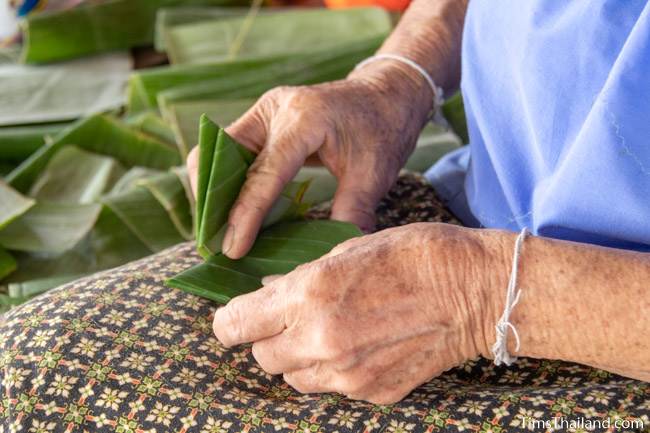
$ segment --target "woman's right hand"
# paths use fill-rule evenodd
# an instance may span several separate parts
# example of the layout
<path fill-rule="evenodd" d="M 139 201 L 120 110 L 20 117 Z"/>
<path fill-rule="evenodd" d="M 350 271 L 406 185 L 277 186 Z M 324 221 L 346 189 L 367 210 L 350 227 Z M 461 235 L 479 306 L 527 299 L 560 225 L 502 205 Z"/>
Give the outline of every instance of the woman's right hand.
<path fill-rule="evenodd" d="M 407 67 L 388 61 L 381 61 L 354 72 L 347 79 L 312 86 L 278 87 L 266 93 L 249 111 L 227 128 L 227 132 L 240 143 L 258 154 L 239 196 L 230 213 L 229 224 L 222 247 L 224 254 L 235 259 L 244 256 L 252 246 L 265 216 L 285 186 L 297 173 L 306 161 L 322 163 L 339 181 L 332 208 L 332 219 L 351 222 L 368 231 L 374 227 L 374 211 L 378 202 L 389 190 L 414 147 L 431 106 L 432 94 L 423 79 Z M 193 188 L 196 192 L 198 157 L 198 149 L 194 148 L 188 158 L 188 167 Z"/>

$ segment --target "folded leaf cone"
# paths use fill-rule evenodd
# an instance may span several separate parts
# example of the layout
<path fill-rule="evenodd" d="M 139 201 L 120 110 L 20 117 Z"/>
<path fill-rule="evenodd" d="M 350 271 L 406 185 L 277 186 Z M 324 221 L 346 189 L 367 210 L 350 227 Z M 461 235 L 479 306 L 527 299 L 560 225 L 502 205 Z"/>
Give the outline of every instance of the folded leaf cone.
<path fill-rule="evenodd" d="M 209 119 L 206 115 L 202 115 L 200 120 L 199 147 L 198 189 L 196 200 L 196 235 L 198 252 L 205 258 L 220 252 L 230 210 L 235 202 L 246 179 L 247 172 L 255 157 L 253 153 L 235 141 L 221 128 Z M 294 218 L 304 210 L 302 199 L 309 182 L 297 183 L 292 182 L 284 190 L 263 223 L 264 228 L 279 221 Z"/>
<path fill-rule="evenodd" d="M 344 240 L 361 235 L 360 230 L 352 224 L 334 221 L 285 221 L 300 218 L 306 206 L 301 202 L 310 182 L 292 182 L 287 186 L 263 223 L 264 229 L 248 254 L 243 259 L 231 260 L 219 252 L 229 214 L 246 179 L 247 171 L 255 156 L 235 141 L 205 115 L 202 115 L 200 124 L 198 180 L 196 202 L 197 249 L 207 262 L 187 270 L 167 281 L 168 285 L 224 304 L 233 297 L 261 287 L 261 278 L 267 275 L 287 273 L 300 264 L 319 258 Z"/>

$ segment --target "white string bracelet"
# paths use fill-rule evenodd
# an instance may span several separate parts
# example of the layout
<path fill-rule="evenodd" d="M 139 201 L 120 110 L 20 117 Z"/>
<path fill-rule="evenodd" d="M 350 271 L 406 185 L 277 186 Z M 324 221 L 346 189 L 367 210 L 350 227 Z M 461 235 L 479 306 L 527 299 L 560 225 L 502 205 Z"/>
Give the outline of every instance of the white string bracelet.
<path fill-rule="evenodd" d="M 512 268 L 506 296 L 505 305 L 503 313 L 495 327 L 496 331 L 496 340 L 492 348 L 492 353 L 494 357 L 494 364 L 498 366 L 503 363 L 509 366 L 518 358 L 509 354 L 507 349 L 508 331 L 510 329 L 515 337 L 516 343 L 515 351 L 518 351 L 520 347 L 520 339 L 515 327 L 509 320 L 512 311 L 519 301 L 522 290 L 516 290 L 518 265 L 521 254 L 521 249 L 528 232 L 527 228 L 524 227 L 516 239 L 513 256 Z"/>
<path fill-rule="evenodd" d="M 354 70 L 357 70 L 377 61 L 386 60 L 392 60 L 400 62 L 409 66 L 418 72 L 425 80 L 431 88 L 433 95 L 433 114 L 430 119 L 435 123 L 445 126 L 447 126 L 447 122 L 441 114 L 441 110 L 440 109 L 444 101 L 442 88 L 438 86 L 426 70 L 416 62 L 410 59 L 400 55 L 386 53 L 384 54 L 378 54 L 370 57 L 357 64 Z"/>

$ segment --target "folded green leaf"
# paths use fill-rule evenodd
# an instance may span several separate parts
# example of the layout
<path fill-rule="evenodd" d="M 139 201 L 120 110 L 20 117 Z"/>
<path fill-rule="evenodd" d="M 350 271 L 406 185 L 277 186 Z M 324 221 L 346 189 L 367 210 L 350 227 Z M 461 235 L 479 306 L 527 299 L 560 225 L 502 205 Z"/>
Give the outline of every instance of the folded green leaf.
<path fill-rule="evenodd" d="M 5 177 L 15 169 L 17 165 L 17 163 L 8 162 L 1 160 L 0 161 L 0 178 L 4 178 Z"/>
<path fill-rule="evenodd" d="M 254 159 L 254 155 L 244 147 L 237 143 L 204 114 L 200 122 L 198 186 L 196 210 L 196 230 L 197 248 L 200 254 L 206 258 L 221 251 L 221 244 L 226 230 L 229 211 L 237 198 L 246 178 L 247 171 Z M 262 226 L 267 227 L 279 221 L 297 217 L 306 210 L 302 200 L 309 182 L 299 183 L 292 182 L 287 185 L 263 222 Z"/>
<path fill-rule="evenodd" d="M 0 247 L 0 281 L 16 270 L 17 266 L 16 261 L 12 255 L 7 252 L 7 251 Z"/>
<path fill-rule="evenodd" d="M 6 280 L 6 284 L 11 288 L 13 283 L 15 288 L 34 294 L 34 288 L 44 291 L 94 272 L 114 267 L 145 256 L 153 252 L 140 241 L 109 208 L 104 206 L 91 232 L 71 249 L 62 253 L 52 254 L 16 253 L 15 257 L 20 267 Z"/>
<path fill-rule="evenodd" d="M 143 167 L 135 166 L 128 170 L 115 184 L 108 194 L 114 195 L 127 192 L 136 186 L 139 181 L 148 177 L 149 177 L 164 173 L 163 171 Z"/>
<path fill-rule="evenodd" d="M 284 55 L 262 59 L 226 61 L 200 65 L 188 65 L 154 68 L 133 74 L 129 81 L 128 107 L 130 113 L 156 108 L 158 95 L 165 90 L 170 90 L 169 94 L 161 95 L 169 100 L 214 98 L 233 99 L 257 97 L 267 90 L 279 85 L 287 85 L 310 84 L 343 78 L 357 63 L 373 53 L 380 45 L 384 38 L 376 37 L 343 45 L 332 49 L 294 55 Z M 180 96 L 170 91 L 179 86 Z"/>
<path fill-rule="evenodd" d="M 0 128 L 0 160 L 16 162 L 21 162 L 45 144 L 46 139 L 50 138 L 69 126 L 69 123 L 54 123 L 52 124 L 43 124 Z"/>
<path fill-rule="evenodd" d="M 174 132 L 180 151 L 182 155 L 187 155 L 192 148 L 198 144 L 199 132 L 199 126 L 195 120 L 205 113 L 209 118 L 221 125 L 229 125 L 254 104 L 255 99 L 239 99 L 229 100 L 221 99 L 217 100 L 211 99 L 209 100 L 183 101 L 174 102 L 161 107 L 163 116 Z"/>
<path fill-rule="evenodd" d="M 0 245 L 11 250 L 46 253 L 58 253 L 69 250 L 77 244 L 93 228 L 102 206 L 95 204 L 38 203 L 26 213 L 5 227 L 0 233 Z"/>
<path fill-rule="evenodd" d="M 441 108 L 444 116 L 451 128 L 462 141 L 463 144 L 469 144 L 469 135 L 467 127 L 464 105 L 461 92 L 458 92 L 446 100 Z"/>
<path fill-rule="evenodd" d="M 236 58 L 256 58 L 333 49 L 350 42 L 378 37 L 386 38 L 392 27 L 390 16 L 385 10 L 378 8 L 354 8 L 333 10 L 322 8 L 284 10 L 269 14 L 256 15 L 252 25 L 245 34 L 241 45 L 237 51 Z M 233 46 L 239 35 L 244 23 L 249 18 L 242 16 L 238 16 L 175 26 L 168 29 L 165 35 L 165 44 L 168 55 L 173 64 L 185 64 L 210 63 L 230 58 Z"/>
<path fill-rule="evenodd" d="M 167 124 L 164 121 L 160 116 L 152 112 L 144 112 L 127 120 L 127 124 L 136 130 L 154 137 L 162 142 L 175 146 L 176 144 L 176 140 L 171 127 Z"/>
<path fill-rule="evenodd" d="M 254 159 L 254 155 L 229 137 L 225 132 L 204 115 L 200 119 L 199 162 L 196 222 L 196 231 L 197 247 L 200 253 L 205 257 L 219 252 L 225 229 L 229 211 L 236 199 L 241 188 L 245 181 L 248 168 Z"/>
<path fill-rule="evenodd" d="M 454 134 L 443 129 L 429 124 L 422 131 L 413 152 L 407 161 L 404 168 L 410 171 L 420 172 L 424 172 L 443 156 L 449 152 L 463 145 Z"/>
<path fill-rule="evenodd" d="M 46 168 L 38 177 L 31 188 L 30 195 L 40 201 L 85 204 L 94 202 L 111 187 L 124 171 L 114 158 L 100 155 L 81 150 L 74 146 L 67 146 L 55 154 L 49 162 Z"/>
<path fill-rule="evenodd" d="M 166 281 L 167 285 L 224 304 L 236 296 L 253 291 L 262 286 L 261 279 L 268 275 L 288 273 L 299 265 L 316 259 L 327 253 L 336 245 L 348 239 L 361 235 L 359 229 L 351 224 L 334 221 L 303 221 L 277 224 L 262 232 L 250 252 L 242 259 L 232 260 L 221 254 L 209 257 L 207 261 L 189 269 Z"/>
<path fill-rule="evenodd" d="M 172 8 L 165 8 L 158 10 L 156 17 L 154 43 L 156 50 L 161 52 L 165 51 L 165 36 L 172 27 L 180 25 L 205 21 L 246 15 L 250 9 L 249 8 L 227 7 L 176 7 Z M 261 10 L 259 13 L 273 13 L 271 8 L 270 10 Z"/>
<path fill-rule="evenodd" d="M 28 301 L 30 298 L 13 298 L 3 293 L 0 293 L 0 314 L 4 313 L 8 311 L 12 308 L 23 303 Z"/>
<path fill-rule="evenodd" d="M 187 240 L 193 239 L 193 227 L 192 214 L 190 210 L 190 203 L 187 198 L 186 192 L 183 184 L 177 175 L 171 171 L 160 174 L 144 178 L 136 182 L 136 185 L 144 187 L 157 199 L 160 204 L 166 211 L 173 224 L 181 235 Z"/>
<path fill-rule="evenodd" d="M 180 5 L 196 6 L 207 5 L 217 6 L 235 3 L 229 0 L 107 0 L 99 2 L 86 2 L 75 8 L 29 15 L 23 24 L 24 46 L 22 56 L 24 62 L 31 63 L 51 62 L 103 52 L 126 49 L 133 47 L 147 45 L 153 42 L 155 13 L 158 8 Z"/>
<path fill-rule="evenodd" d="M 25 197 L 16 191 L 10 186 L 0 179 L 0 230 L 30 209 L 36 203 L 33 199 Z"/>
<path fill-rule="evenodd" d="M 41 148 L 33 154 L 11 173 L 7 177 L 7 181 L 19 191 L 27 191 L 31 186 L 38 175 L 45 167 L 51 158 L 63 147 L 69 145 L 74 145 L 85 150 L 113 157 L 126 167 L 141 166 L 162 169 L 167 169 L 182 162 L 177 150 L 149 136 L 133 130 L 110 116 L 104 115 L 95 115 L 78 122 L 61 132 L 50 145 Z"/>
<path fill-rule="evenodd" d="M 68 121 L 96 113 L 118 108 L 125 103 L 124 87 L 131 71 L 131 60 L 128 54 L 124 53 L 39 67 L 19 65 L 0 65 L 0 125 L 18 125 L 51 122 Z"/>
<path fill-rule="evenodd" d="M 51 289 L 75 280 L 85 275 L 78 275 L 60 275 L 52 277 L 32 280 L 24 282 L 10 283 L 7 286 L 9 297 L 16 299 L 29 299 Z"/>
<path fill-rule="evenodd" d="M 157 252 L 185 240 L 181 235 L 165 209 L 148 189 L 141 186 L 136 186 L 124 192 L 117 194 L 110 194 L 101 200 L 103 204 L 113 211 L 135 236 L 153 252 Z"/>

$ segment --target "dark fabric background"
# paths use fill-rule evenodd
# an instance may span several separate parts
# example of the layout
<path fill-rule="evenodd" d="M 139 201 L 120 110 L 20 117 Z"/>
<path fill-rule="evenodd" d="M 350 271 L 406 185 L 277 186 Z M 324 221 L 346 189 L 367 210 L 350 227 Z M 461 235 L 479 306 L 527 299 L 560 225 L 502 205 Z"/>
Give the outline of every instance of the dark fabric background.
<path fill-rule="evenodd" d="M 165 279 L 200 261 L 191 244 L 183 244 L 146 259 L 69 284 L 42 296 L 0 317 L 0 432 L 192 432 L 213 433 L 230 431 L 371 432 L 407 432 L 460 431 L 476 432 L 547 431 L 528 422 L 532 419 L 543 421 L 562 416 L 564 422 L 640 420 L 650 427 L 650 385 L 584 366 L 547 360 L 521 359 L 511 368 L 497 368 L 485 359 L 472 360 L 423 385 L 398 404 L 383 407 L 346 399 L 338 395 L 299 395 L 278 377 L 269 376 L 256 365 L 248 346 L 227 350 L 212 336 L 211 317 L 216 304 L 164 286 Z M 418 221 L 455 222 L 423 179 L 405 174 L 378 209 L 380 228 Z M 314 210 L 312 216 L 327 215 L 327 207 Z M 554 431 L 585 431 L 561 426 Z M 615 431 L 642 431 L 632 428 Z"/>

